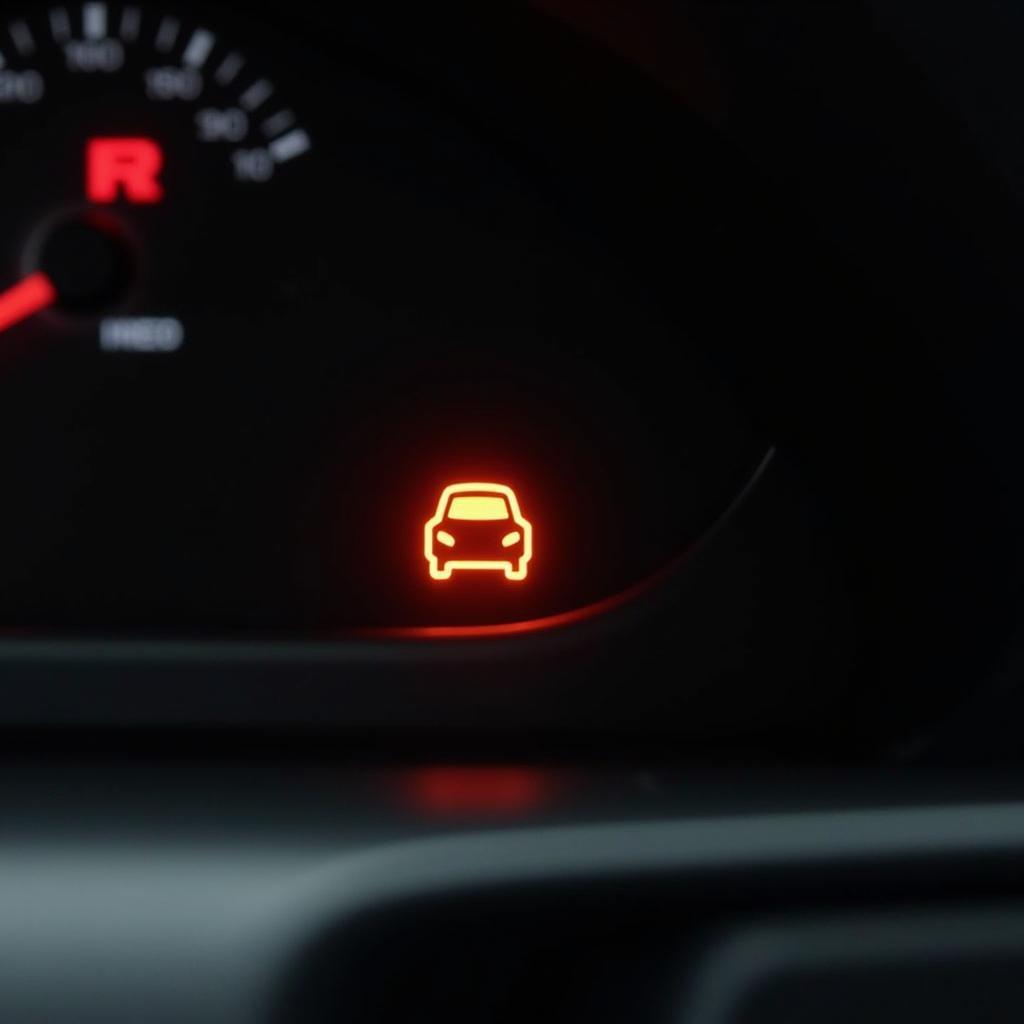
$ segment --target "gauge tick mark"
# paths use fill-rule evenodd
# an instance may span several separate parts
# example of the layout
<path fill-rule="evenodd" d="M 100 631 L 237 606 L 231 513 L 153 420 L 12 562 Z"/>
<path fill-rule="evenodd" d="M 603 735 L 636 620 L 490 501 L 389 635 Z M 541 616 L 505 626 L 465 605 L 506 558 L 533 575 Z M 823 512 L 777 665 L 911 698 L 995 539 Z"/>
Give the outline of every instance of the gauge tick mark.
<path fill-rule="evenodd" d="M 285 109 L 269 117 L 261 123 L 261 127 L 262 131 L 268 138 L 272 138 L 287 130 L 295 123 L 295 116 L 293 111 Z"/>
<path fill-rule="evenodd" d="M 218 84 L 225 86 L 229 85 L 236 77 L 244 65 L 245 61 L 238 53 L 232 52 L 227 55 L 215 72 L 215 78 Z"/>
<path fill-rule="evenodd" d="M 107 31 L 107 9 L 105 3 L 91 2 L 83 5 L 82 14 L 84 39 L 91 41 L 99 41 L 106 37 Z"/>
<path fill-rule="evenodd" d="M 307 133 L 302 128 L 296 128 L 285 135 L 275 140 L 269 144 L 268 148 L 276 163 L 283 163 L 304 153 L 310 149 L 311 141 Z"/>
<path fill-rule="evenodd" d="M 196 70 L 200 69 L 205 63 L 216 42 L 216 37 L 207 30 L 200 28 L 195 30 L 186 47 L 182 59 L 184 64 Z"/>
<path fill-rule="evenodd" d="M 154 43 L 157 50 L 164 53 L 170 52 L 174 46 L 180 30 L 180 22 L 175 17 L 167 16 L 162 19 L 158 28 Z"/>
<path fill-rule="evenodd" d="M 10 23 L 9 27 L 9 33 L 19 53 L 23 56 L 28 56 L 34 53 L 36 48 L 34 38 L 26 22 L 21 20 Z"/>
<path fill-rule="evenodd" d="M 49 15 L 49 21 L 51 29 L 51 34 L 55 43 L 62 45 L 70 40 L 71 34 L 70 20 L 66 9 L 62 7 L 58 7 L 50 10 Z"/>
<path fill-rule="evenodd" d="M 239 103 L 245 110 L 252 112 L 262 105 L 274 92 L 273 86 L 265 79 L 259 79 L 247 88 L 240 98 Z"/>
<path fill-rule="evenodd" d="M 135 7 L 125 7 L 122 12 L 119 34 L 122 40 L 127 43 L 131 43 L 136 41 L 139 34 L 141 23 L 141 14 L 139 8 Z"/>

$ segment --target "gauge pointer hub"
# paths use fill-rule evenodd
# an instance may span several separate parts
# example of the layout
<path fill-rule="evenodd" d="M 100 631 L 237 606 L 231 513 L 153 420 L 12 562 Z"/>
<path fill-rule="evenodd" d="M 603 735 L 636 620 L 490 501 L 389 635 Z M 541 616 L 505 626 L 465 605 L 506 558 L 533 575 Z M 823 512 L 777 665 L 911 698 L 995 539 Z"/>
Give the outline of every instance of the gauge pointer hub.
<path fill-rule="evenodd" d="M 114 219 L 89 214 L 62 221 L 48 232 L 39 259 L 40 268 L 0 294 L 0 332 L 6 331 L 47 308 L 56 307 L 70 313 L 86 313 L 98 310 L 117 300 L 130 285 L 133 274 L 133 254 L 124 233 Z"/>
<path fill-rule="evenodd" d="M 92 210 L 60 221 L 48 230 L 39 255 L 39 266 L 52 283 L 57 293 L 57 304 L 62 311 L 69 313 L 93 313 L 108 307 L 121 298 L 132 282 L 136 261 L 129 241 L 118 219 Z"/>

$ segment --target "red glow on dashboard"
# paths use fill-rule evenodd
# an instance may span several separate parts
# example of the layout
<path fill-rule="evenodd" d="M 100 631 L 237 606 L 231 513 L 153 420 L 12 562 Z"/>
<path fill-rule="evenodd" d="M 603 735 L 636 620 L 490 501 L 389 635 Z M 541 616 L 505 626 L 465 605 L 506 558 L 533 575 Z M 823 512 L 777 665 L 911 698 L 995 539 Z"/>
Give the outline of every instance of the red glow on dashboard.
<path fill-rule="evenodd" d="M 596 619 L 630 603 L 653 589 L 670 576 L 687 556 L 688 552 L 684 552 L 665 567 L 642 581 L 612 596 L 569 611 L 526 620 L 499 623 L 472 625 L 412 626 L 360 629 L 354 634 L 368 638 L 406 639 L 413 640 L 472 639 L 490 639 L 535 633 L 567 627 Z"/>
<path fill-rule="evenodd" d="M 95 138 L 89 140 L 86 147 L 86 195 L 91 202 L 109 205 L 121 198 L 132 204 L 151 204 L 161 202 L 165 193 L 159 178 L 164 162 L 163 150 L 154 140 L 143 137 Z"/>
<path fill-rule="evenodd" d="M 550 774 L 536 769 L 504 766 L 490 767 L 435 766 L 417 769 L 405 776 L 404 790 L 411 803 L 420 812 L 435 816 L 492 815 L 516 815 L 536 810 L 548 802 L 555 789 L 555 783 Z"/>

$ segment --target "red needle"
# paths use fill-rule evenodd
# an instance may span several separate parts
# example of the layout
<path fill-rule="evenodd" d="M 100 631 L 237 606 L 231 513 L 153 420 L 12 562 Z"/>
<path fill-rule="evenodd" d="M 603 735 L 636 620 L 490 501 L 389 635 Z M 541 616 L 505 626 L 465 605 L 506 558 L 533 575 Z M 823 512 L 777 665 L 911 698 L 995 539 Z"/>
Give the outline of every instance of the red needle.
<path fill-rule="evenodd" d="M 4 331 L 25 319 L 54 304 L 57 299 L 57 291 L 49 277 L 44 272 L 40 271 L 30 275 L 0 294 L 0 332 Z"/>

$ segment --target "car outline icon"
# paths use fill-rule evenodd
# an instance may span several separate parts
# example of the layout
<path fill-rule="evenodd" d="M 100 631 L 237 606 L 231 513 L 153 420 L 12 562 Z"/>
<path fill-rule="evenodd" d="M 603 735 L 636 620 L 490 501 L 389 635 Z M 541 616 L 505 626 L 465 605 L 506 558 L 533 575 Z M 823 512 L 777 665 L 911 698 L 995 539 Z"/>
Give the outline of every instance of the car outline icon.
<path fill-rule="evenodd" d="M 532 524 L 522 515 L 516 493 L 507 485 L 485 482 L 448 484 L 442 491 L 435 514 L 424 526 L 424 552 L 428 565 L 430 577 L 435 580 L 450 580 L 455 571 L 502 571 L 506 580 L 521 581 L 527 577 L 529 563 L 533 555 Z M 473 557 L 444 558 L 442 551 L 455 552 L 467 532 L 474 533 L 477 550 Z M 501 546 L 485 557 L 479 557 L 479 545 L 489 546 L 489 532 Z M 505 524 L 501 533 L 490 524 Z"/>

